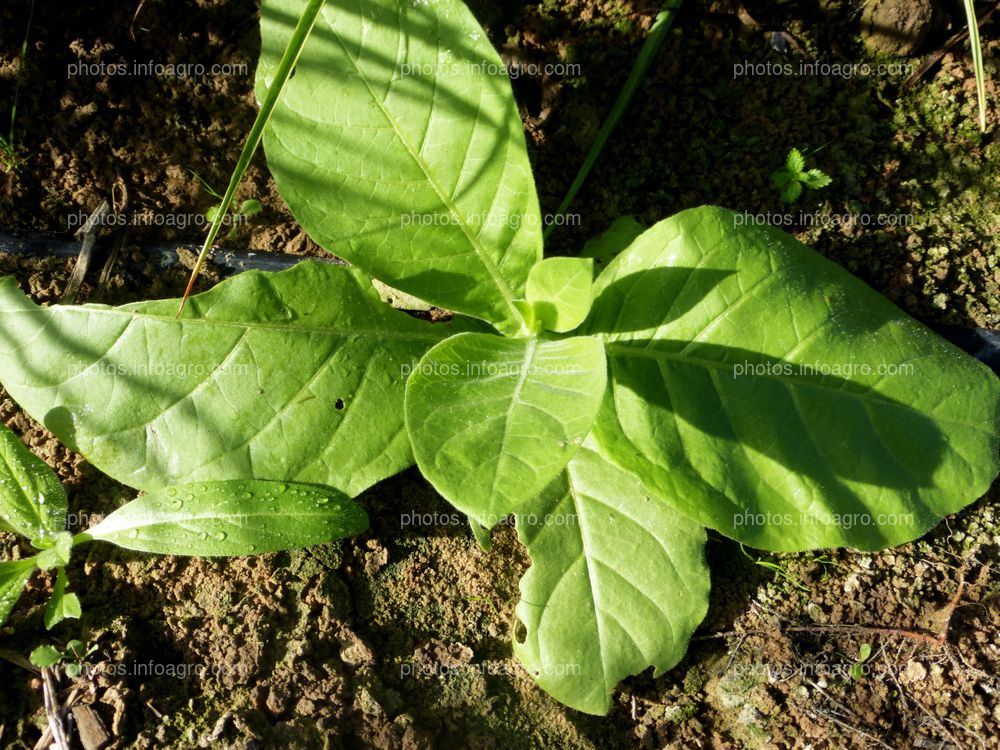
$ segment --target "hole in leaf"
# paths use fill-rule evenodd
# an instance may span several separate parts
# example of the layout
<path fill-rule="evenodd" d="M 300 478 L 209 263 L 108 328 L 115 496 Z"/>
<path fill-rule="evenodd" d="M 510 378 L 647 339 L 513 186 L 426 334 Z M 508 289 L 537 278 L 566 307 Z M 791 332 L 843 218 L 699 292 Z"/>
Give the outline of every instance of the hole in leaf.
<path fill-rule="evenodd" d="M 514 623 L 514 630 L 513 635 L 516 641 L 522 644 L 525 642 L 527 635 L 527 630 L 525 625 L 522 622 L 518 621 Z"/>
<path fill-rule="evenodd" d="M 339 410 L 343 410 L 345 406 L 345 403 L 343 399 L 339 398 L 335 401 L 334 407 L 335 405 L 335 409 Z"/>

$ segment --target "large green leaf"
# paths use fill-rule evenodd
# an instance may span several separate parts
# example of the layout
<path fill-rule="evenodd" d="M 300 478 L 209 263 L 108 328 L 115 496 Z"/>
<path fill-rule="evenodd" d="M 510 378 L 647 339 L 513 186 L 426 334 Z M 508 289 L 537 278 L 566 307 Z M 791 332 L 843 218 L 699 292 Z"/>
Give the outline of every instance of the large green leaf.
<path fill-rule="evenodd" d="M 99 305 L 35 307 L 10 277 L 0 282 L 0 382 L 26 411 L 104 472 L 130 486 L 148 490 L 183 481 L 252 478 L 302 481 L 332 486 L 352 495 L 413 462 L 403 419 L 404 375 L 429 347 L 455 331 L 457 323 L 431 325 L 382 304 L 371 284 L 359 271 L 311 261 L 277 274 L 246 272 L 192 299 L 185 317 L 175 320 L 176 300 L 141 303 L 114 308 Z"/>
<path fill-rule="evenodd" d="M 24 588 L 35 569 L 35 564 L 33 560 L 0 561 L 0 626 L 4 623 L 18 600 Z"/>
<path fill-rule="evenodd" d="M 340 493 L 323 487 L 252 480 L 236 480 L 172 486 L 140 497 L 112 513 L 80 537 L 81 542 L 88 539 L 102 540 L 133 550 L 164 554 L 199 556 L 227 556 L 248 555 L 306 547 L 360 533 L 368 527 L 368 517 L 361 507 Z"/>
<path fill-rule="evenodd" d="M 506 339 L 495 335 L 470 333 L 452 337 L 429 351 L 411 375 L 406 388 L 406 421 L 418 465 L 426 478 L 455 506 L 489 529 L 526 502 L 536 496 L 558 475 L 589 432 L 606 387 L 606 364 L 601 342 L 594 337 L 544 341 L 536 339 Z"/>
<path fill-rule="evenodd" d="M 564 703 L 587 713 L 604 714 L 610 709 L 612 691 L 621 679 L 654 666 L 657 675 L 674 666 L 683 657 L 690 636 L 707 612 L 710 581 L 703 550 L 706 537 L 704 528 L 673 510 L 634 474 L 609 463 L 589 440 L 539 501 L 531 503 L 518 518 L 518 532 L 533 562 L 521 583 L 522 598 L 516 612 L 526 629 L 525 636 L 514 643 L 515 653 L 542 688 Z"/>
<path fill-rule="evenodd" d="M 709 206 L 680 213 L 645 232 L 609 266 L 596 283 L 594 309 L 583 329 L 605 338 L 614 396 L 594 426 L 606 451 L 656 485 L 664 497 L 690 517 L 752 546 L 785 551 L 839 545 L 871 550 L 909 541 L 984 493 L 997 473 L 1000 384 L 990 371 L 923 327 L 860 281 L 784 233 L 770 228 L 745 226 L 746 217 Z"/>
<path fill-rule="evenodd" d="M 521 296 L 529 269 L 541 256 L 541 221 L 522 128 L 503 63 L 462 1 L 328 0 L 264 135 L 265 152 L 280 192 L 297 219 L 316 242 L 393 287 L 440 306 L 487 319 L 512 332 L 520 328 L 522 316 L 513 303 Z M 267 89 L 305 0 L 264 0 L 262 7 L 262 48 L 257 75 L 258 93 Z"/>
<path fill-rule="evenodd" d="M 0 424 L 0 519 L 5 527 L 36 541 L 44 539 L 65 530 L 67 507 L 67 495 L 54 471 L 43 461 L 32 453 L 6 426 Z"/>

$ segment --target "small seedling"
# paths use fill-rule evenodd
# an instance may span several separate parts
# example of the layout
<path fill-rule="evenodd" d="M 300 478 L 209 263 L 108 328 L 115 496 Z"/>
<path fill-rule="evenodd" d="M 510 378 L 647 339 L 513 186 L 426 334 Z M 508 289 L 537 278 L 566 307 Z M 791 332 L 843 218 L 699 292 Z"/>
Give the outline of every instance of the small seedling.
<path fill-rule="evenodd" d="M 16 141 L 15 130 L 17 106 L 27 57 L 28 46 L 34 11 L 34 0 L 30 0 L 29 7 L 28 19 L 18 58 L 18 69 L 10 114 L 9 127 L 6 134 L 0 132 L 0 163 L 7 172 L 17 172 L 26 161 L 26 157 L 21 155 L 21 148 Z"/>
<path fill-rule="evenodd" d="M 783 168 L 771 174 L 771 180 L 780 192 L 780 199 L 785 203 L 795 203 L 801 195 L 804 188 L 815 190 L 825 187 L 831 183 L 831 178 L 819 169 L 806 169 L 806 161 L 804 155 L 796 148 L 792 148 L 788 154 Z"/>
<path fill-rule="evenodd" d="M 238 234 L 239 228 L 246 220 L 262 211 L 262 203 L 256 199 L 247 199 L 242 202 L 237 210 L 230 212 L 220 220 L 222 224 L 227 220 L 231 221 L 232 227 L 227 235 L 227 239 L 234 239 Z M 187 170 L 201 183 L 203 187 L 210 195 L 220 201 L 208 209 L 204 215 L 207 221 L 211 224 L 215 223 L 221 214 L 224 196 L 217 192 L 208 182 L 192 169 Z"/>
<path fill-rule="evenodd" d="M 805 586 L 790 573 L 787 566 L 778 564 L 767 560 L 761 557 L 756 558 L 750 555 L 746 550 L 744 545 L 740 544 L 741 553 L 756 565 L 773 572 L 793 586 L 801 591 L 806 592 L 810 590 Z"/>
<path fill-rule="evenodd" d="M 851 679 L 856 681 L 861 679 L 864 674 L 864 664 L 870 659 L 872 651 L 872 647 L 870 643 L 865 643 L 860 646 L 858 658 L 852 665 L 850 669 L 850 675 Z"/>
<path fill-rule="evenodd" d="M 80 640 L 70 640 L 63 650 L 51 645 L 43 645 L 33 650 L 29 656 L 30 663 L 40 669 L 53 668 L 62 663 L 66 675 L 71 678 L 75 678 L 83 672 L 85 660 L 96 651 L 97 646 L 93 645 L 88 649 Z"/>

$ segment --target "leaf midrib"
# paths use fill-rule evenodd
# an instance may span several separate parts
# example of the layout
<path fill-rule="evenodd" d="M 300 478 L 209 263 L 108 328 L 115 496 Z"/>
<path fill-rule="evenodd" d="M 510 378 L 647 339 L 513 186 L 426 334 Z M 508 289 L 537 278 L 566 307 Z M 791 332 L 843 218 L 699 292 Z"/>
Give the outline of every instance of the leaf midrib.
<path fill-rule="evenodd" d="M 523 317 L 514 304 L 515 297 L 513 291 L 505 280 L 479 240 L 471 231 L 459 209 L 438 183 L 433 174 L 430 167 L 410 143 L 403 130 L 385 104 L 376 94 L 368 79 L 355 59 L 351 56 L 338 31 L 326 16 L 325 9 L 321 13 L 327 26 L 368 92 L 372 100 L 390 125 L 409 156 L 419 168 L 441 202 L 451 213 L 463 234 L 503 297 L 507 308 L 513 320 L 523 326 L 525 322 Z"/>
<path fill-rule="evenodd" d="M 177 318 L 172 315 L 161 315 L 131 311 L 119 308 L 98 308 L 83 306 L 55 306 L 37 308 L 29 311 L 21 310 L 0 310 L 0 313 L 41 315 L 52 316 L 56 314 L 121 316 L 133 319 L 139 319 L 174 325 L 190 325 L 227 328 L 242 330 L 268 330 L 297 333 L 320 333 L 344 338 L 369 337 L 382 339 L 439 341 L 442 337 L 433 330 L 425 333 L 409 332 L 404 333 L 392 328 L 351 328 L 343 329 L 325 326 L 230 321 L 207 318 Z"/>
<path fill-rule="evenodd" d="M 18 492 L 25 502 L 30 510 L 31 515 L 35 516 L 38 520 L 39 526 L 45 528 L 49 519 L 42 515 L 42 508 L 35 502 L 31 498 L 15 474 L 13 466 L 3 451 L 0 451 L 0 461 L 6 469 L 8 475 L 13 478 Z M 34 481 L 38 478 L 32 476 L 31 467 L 23 466 L 30 480 Z M 10 525 L 15 526 L 12 522 Z"/>

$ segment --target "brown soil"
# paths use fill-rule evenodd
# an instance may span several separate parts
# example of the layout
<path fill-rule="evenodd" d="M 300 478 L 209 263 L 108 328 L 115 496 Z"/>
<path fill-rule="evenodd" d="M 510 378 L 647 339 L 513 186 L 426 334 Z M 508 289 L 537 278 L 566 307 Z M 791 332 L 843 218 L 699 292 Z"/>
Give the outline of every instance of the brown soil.
<path fill-rule="evenodd" d="M 762 557 L 781 570 L 758 565 L 729 540 L 710 536 L 711 610 L 685 661 L 658 680 L 643 674 L 622 684 L 609 717 L 588 717 L 561 706 L 540 692 L 512 658 L 509 647 L 518 580 L 528 563 L 509 528 L 498 531 L 491 552 L 481 552 L 458 515 L 411 470 L 362 495 L 374 526 L 358 539 L 300 551 L 225 562 L 146 556 L 95 546 L 68 571 L 85 616 L 46 635 L 40 617 L 52 580 L 37 576 L 0 636 L 0 654 L 25 654 L 41 643 L 77 638 L 94 644 L 83 701 L 93 704 L 118 747 L 632 748 L 1000 748 L 998 612 L 999 488 L 916 543 L 875 555 L 843 551 Z M 864 60 L 855 4 L 835 1 L 820 4 L 688 3 L 634 104 L 573 207 L 580 225 L 555 232 L 552 249 L 569 253 L 623 212 L 649 222 L 706 201 L 756 213 L 789 213 L 793 231 L 923 320 L 1000 327 L 1000 146 L 975 131 L 968 62 L 954 54 L 912 91 L 902 91 L 902 77 L 733 76 L 734 64 L 797 61 L 769 49 L 772 32 L 788 32 L 803 54 L 847 63 Z M 17 120 L 24 168 L 0 177 L 0 229 L 65 230 L 70 217 L 125 189 L 131 212 L 191 218 L 215 203 L 188 169 L 222 190 L 253 118 L 252 73 L 259 44 L 255 3 L 246 0 L 150 0 L 125 4 L 105 2 L 55 8 L 39 1 Z M 581 63 L 581 76 L 521 79 L 517 85 L 544 210 L 553 211 L 628 72 L 659 3 L 639 0 L 476 4 L 499 47 L 525 61 Z M 0 417 L 59 473 L 68 486 L 76 530 L 134 496 L 59 444 L 0 391 Z M 802 213 L 909 215 L 903 227 L 814 228 L 780 202 L 768 179 L 792 146 L 819 150 L 809 160 L 835 177 L 829 189 L 805 194 Z M 319 253 L 292 220 L 258 156 L 239 196 L 260 198 L 266 208 L 228 242 L 233 247 Z M 32 748 L 44 723 L 40 691 L 30 672 L 0 659 L 0 746 Z M 247 74 L 204 78 L 67 76 L 67 65 L 148 62 L 246 64 Z M 0 275 L 13 273 L 38 302 L 59 300 L 71 262 L 21 261 L 0 256 Z M 0 8 L 0 116 L 11 98 L 27 1 Z M 151 279 L 123 272 L 104 302 L 175 295 L 186 275 L 180 270 Z M 200 240 L 200 231 L 176 221 L 132 228 L 131 240 Z M 952 32 L 958 4 L 944 4 L 919 53 L 929 52 Z M 0 557 L 24 554 L 13 537 L 0 533 Z M 856 677 L 849 674 L 865 642 L 873 652 Z M 982 29 L 986 40 L 997 38 L 997 22 Z M 89 282 L 80 299 L 95 299 Z"/>

